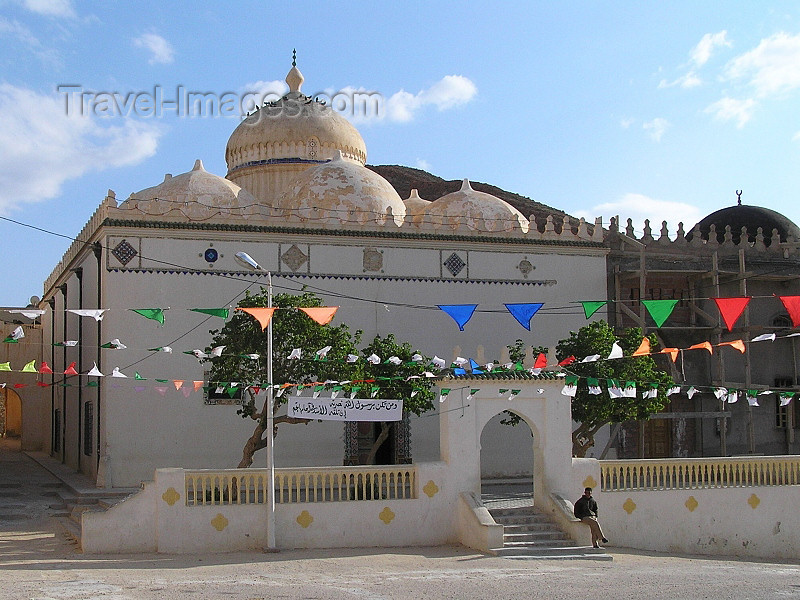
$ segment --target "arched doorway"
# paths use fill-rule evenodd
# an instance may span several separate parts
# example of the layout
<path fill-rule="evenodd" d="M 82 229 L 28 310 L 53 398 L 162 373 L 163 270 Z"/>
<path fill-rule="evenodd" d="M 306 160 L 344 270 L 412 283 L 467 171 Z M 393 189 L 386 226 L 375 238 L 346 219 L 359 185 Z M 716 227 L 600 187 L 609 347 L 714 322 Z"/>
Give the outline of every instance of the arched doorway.
<path fill-rule="evenodd" d="M 480 441 L 481 493 L 485 505 L 489 506 L 499 503 L 513 503 L 517 505 L 533 504 L 535 464 L 534 459 L 534 435 L 529 425 L 521 416 L 510 411 L 504 411 L 488 421 L 481 432 Z"/>
<path fill-rule="evenodd" d="M 0 435 L 4 437 L 10 437 L 19 438 L 22 434 L 22 417 L 21 400 L 18 394 L 13 390 L 3 387 L 0 391 L 1 394 L 0 399 Z"/>

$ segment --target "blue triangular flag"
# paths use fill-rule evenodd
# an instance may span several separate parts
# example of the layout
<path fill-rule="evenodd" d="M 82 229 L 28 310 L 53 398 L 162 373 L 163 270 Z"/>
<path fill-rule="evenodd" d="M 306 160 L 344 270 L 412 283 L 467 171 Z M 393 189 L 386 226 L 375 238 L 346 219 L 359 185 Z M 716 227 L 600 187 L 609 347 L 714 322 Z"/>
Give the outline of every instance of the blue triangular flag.
<path fill-rule="evenodd" d="M 482 374 L 485 372 L 484 371 L 480 369 L 478 364 L 474 359 L 470 358 L 469 361 L 471 370 L 473 374 Z"/>
<path fill-rule="evenodd" d="M 452 317 L 459 326 L 460 331 L 464 331 L 464 326 L 471 318 L 478 305 L 472 304 L 464 304 L 462 305 L 436 305 L 442 310 Z"/>
<path fill-rule="evenodd" d="M 505 304 L 506 308 L 523 327 L 530 331 L 530 321 L 532 318 L 543 305 L 543 303 L 514 303 L 512 304 Z"/>
<path fill-rule="evenodd" d="M 466 374 L 466 370 L 462 368 L 454 368 L 453 370 L 453 374 L 456 375 L 464 375 Z"/>

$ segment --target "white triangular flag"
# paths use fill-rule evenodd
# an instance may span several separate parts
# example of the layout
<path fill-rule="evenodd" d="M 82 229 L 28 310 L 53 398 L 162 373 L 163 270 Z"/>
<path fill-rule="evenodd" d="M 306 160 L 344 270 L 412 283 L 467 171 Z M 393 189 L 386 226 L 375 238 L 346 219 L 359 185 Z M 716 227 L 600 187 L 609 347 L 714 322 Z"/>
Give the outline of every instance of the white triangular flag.
<path fill-rule="evenodd" d="M 395 356 L 391 356 L 386 360 L 390 363 L 396 366 L 401 365 L 402 361 L 399 357 Z"/>
<path fill-rule="evenodd" d="M 201 360 L 206 358 L 209 356 L 205 352 L 199 349 L 195 349 L 190 352 L 199 360 Z"/>
<path fill-rule="evenodd" d="M 690 386 L 688 390 L 687 391 L 687 396 L 690 400 L 697 392 L 697 390 L 694 386 Z"/>
<path fill-rule="evenodd" d="M 288 356 L 287 358 L 291 360 L 294 359 L 298 359 L 298 361 L 301 357 L 301 352 L 302 352 L 301 348 L 294 348 Z"/>
<path fill-rule="evenodd" d="M 728 394 L 728 390 L 727 389 L 722 387 L 719 387 L 714 390 L 714 395 L 718 398 L 716 399 L 725 401 L 724 400 Z"/>
<path fill-rule="evenodd" d="M 226 346 L 222 345 L 224 346 L 220 346 L 213 348 L 210 354 L 211 357 L 219 357 L 221 356 L 223 351 Z"/>
<path fill-rule="evenodd" d="M 258 360 L 260 357 L 260 355 L 256 353 L 251 353 L 253 354 L 245 354 L 244 356 L 249 359 L 254 360 Z"/>
<path fill-rule="evenodd" d="M 732 390 L 728 392 L 726 396 L 728 404 L 732 404 L 737 402 L 739 398 L 738 397 L 738 393 L 736 390 Z"/>
<path fill-rule="evenodd" d="M 589 385 L 588 388 L 589 394 L 594 395 L 600 395 L 602 392 L 601 387 L 598 385 Z"/>
<path fill-rule="evenodd" d="M 453 361 L 456 366 L 462 367 L 467 364 L 468 364 L 469 361 L 465 358 L 459 356 Z"/>
<path fill-rule="evenodd" d="M 7 312 L 15 314 L 21 314 L 26 317 L 30 319 L 34 319 L 44 314 L 45 310 L 39 309 L 8 309 Z"/>
<path fill-rule="evenodd" d="M 623 357 L 623 352 L 617 341 L 615 341 L 612 346 L 612 350 L 607 358 L 610 359 L 617 359 Z"/>
<path fill-rule="evenodd" d="M 757 396 L 755 395 L 751 396 L 748 392 L 747 396 L 747 400 L 749 405 L 752 406 L 759 407 L 759 402 L 758 404 Z"/>
<path fill-rule="evenodd" d="M 97 321 L 102 321 L 104 315 L 103 313 L 108 309 L 67 309 L 67 312 L 70 312 L 80 316 L 88 317 L 92 317 Z"/>
<path fill-rule="evenodd" d="M 590 355 L 584 358 L 581 362 L 582 363 L 588 363 L 597 361 L 602 357 L 598 354 L 593 354 L 595 355 Z"/>
<path fill-rule="evenodd" d="M 121 372 L 119 367 L 114 367 L 114 368 L 112 372 L 111 377 L 124 378 L 128 378 L 126 377 L 128 376 Z"/>
<path fill-rule="evenodd" d="M 328 345 L 316 351 L 316 356 L 320 359 L 324 359 L 332 348 L 332 346 Z"/>
<path fill-rule="evenodd" d="M 775 341 L 776 337 L 776 333 L 770 333 L 768 334 L 763 334 L 756 337 L 751 340 L 751 342 L 774 341 Z"/>
<path fill-rule="evenodd" d="M 446 361 L 445 361 L 437 356 L 434 356 L 432 360 L 431 361 L 433 365 L 439 369 L 443 369 L 446 365 Z"/>
<path fill-rule="evenodd" d="M 421 362 L 425 359 L 424 358 L 421 354 L 417 353 L 415 353 L 412 357 L 412 362 Z"/>
<path fill-rule="evenodd" d="M 376 365 L 380 363 L 381 361 L 380 357 L 373 353 L 366 359 L 370 364 Z"/>
<path fill-rule="evenodd" d="M 92 376 L 97 376 L 101 377 L 105 375 L 101 372 L 100 372 L 95 362 L 94 364 L 93 362 L 93 367 L 87 374 L 87 375 Z"/>
<path fill-rule="evenodd" d="M 357 362 L 358 358 L 359 358 L 358 355 L 350 354 L 348 354 L 347 357 L 347 363 L 353 363 Z"/>
<path fill-rule="evenodd" d="M 668 389 L 666 393 L 667 397 L 675 394 L 680 393 L 680 386 L 673 386 Z"/>

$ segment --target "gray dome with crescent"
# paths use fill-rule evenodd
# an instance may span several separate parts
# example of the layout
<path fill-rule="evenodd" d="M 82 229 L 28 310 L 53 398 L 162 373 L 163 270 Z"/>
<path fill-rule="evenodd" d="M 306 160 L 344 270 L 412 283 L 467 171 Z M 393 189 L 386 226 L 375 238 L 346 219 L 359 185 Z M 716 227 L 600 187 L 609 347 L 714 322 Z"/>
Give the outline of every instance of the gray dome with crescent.
<path fill-rule="evenodd" d="M 773 230 L 777 230 L 780 242 L 786 242 L 790 236 L 796 241 L 800 240 L 800 229 L 792 220 L 773 210 L 757 206 L 739 204 L 734 206 L 718 210 L 708 215 L 698 222 L 686 236 L 687 240 L 691 240 L 695 232 L 699 229 L 702 239 L 707 240 L 710 232 L 711 225 L 714 225 L 718 241 L 722 244 L 725 234 L 726 226 L 730 226 L 732 241 L 738 245 L 741 237 L 742 228 L 746 226 L 749 241 L 754 243 L 758 228 L 761 228 L 767 245 L 772 241 Z"/>

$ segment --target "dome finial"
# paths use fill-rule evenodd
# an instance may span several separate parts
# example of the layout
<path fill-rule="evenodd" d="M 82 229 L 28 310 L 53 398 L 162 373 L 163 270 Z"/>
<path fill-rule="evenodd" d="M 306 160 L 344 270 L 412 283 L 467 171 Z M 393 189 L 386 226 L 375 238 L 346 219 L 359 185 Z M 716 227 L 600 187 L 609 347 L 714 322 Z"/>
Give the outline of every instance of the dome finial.
<path fill-rule="evenodd" d="M 741 190 L 736 190 L 737 200 L 737 205 L 741 206 L 742 204 L 741 196 L 742 196 L 743 191 Z"/>
<path fill-rule="evenodd" d="M 290 93 L 299 93 L 304 80 L 302 73 L 299 70 L 296 65 L 296 49 L 293 49 L 292 67 L 287 75 L 285 80 L 289 87 Z"/>

